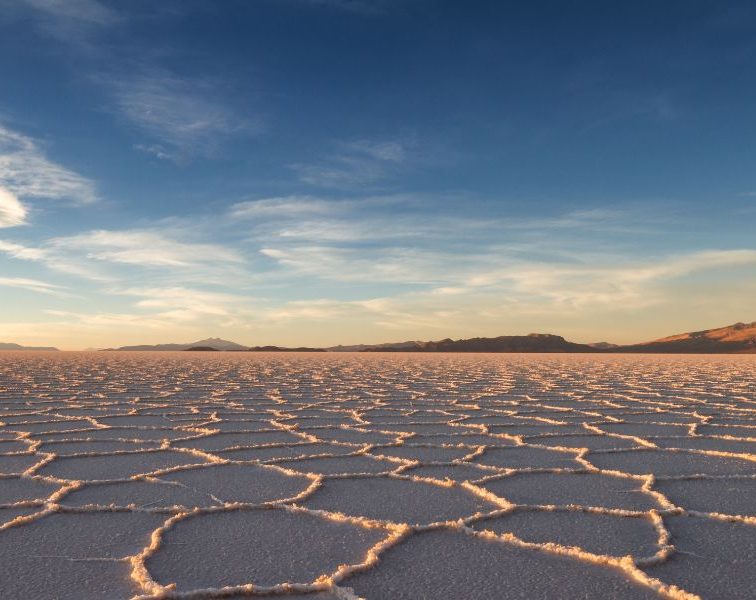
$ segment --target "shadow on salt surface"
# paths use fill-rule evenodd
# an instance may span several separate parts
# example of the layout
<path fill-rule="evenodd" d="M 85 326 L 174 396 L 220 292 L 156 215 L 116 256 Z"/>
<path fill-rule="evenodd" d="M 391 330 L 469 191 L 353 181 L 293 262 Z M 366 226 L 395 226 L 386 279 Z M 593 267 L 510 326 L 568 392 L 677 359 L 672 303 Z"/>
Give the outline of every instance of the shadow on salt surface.
<path fill-rule="evenodd" d="M 576 546 L 591 553 L 622 557 L 630 554 L 637 558 L 653 556 L 658 550 L 657 544 L 658 534 L 651 521 L 646 518 L 635 518 L 579 511 L 547 511 L 518 510 L 500 517 L 478 521 L 471 526 L 475 529 L 492 531 L 498 534 L 510 533 L 527 542 L 543 543 L 554 542 L 564 546 Z"/>
<path fill-rule="evenodd" d="M 703 425 L 698 428 L 698 432 L 702 435 L 719 435 L 746 438 L 751 438 L 756 439 L 756 426 L 719 425 Z"/>
<path fill-rule="evenodd" d="M 134 426 L 153 427 L 175 427 L 177 424 L 165 416 L 157 415 L 120 415 L 116 416 L 109 416 L 95 417 L 98 423 L 114 427 L 130 427 Z"/>
<path fill-rule="evenodd" d="M 36 422 L 12 424 L 7 426 L 7 430 L 14 431 L 36 433 L 36 434 L 58 432 L 62 432 L 90 428 L 94 425 L 89 421 L 85 420 L 77 421 L 65 421 Z"/>
<path fill-rule="evenodd" d="M 165 450 L 130 453 L 128 454 L 113 454 L 97 456 L 62 457 L 41 468 L 38 474 L 72 480 L 111 480 L 128 478 L 134 475 L 152 472 L 158 470 L 183 465 L 209 462 L 204 458 L 187 453 Z"/>
<path fill-rule="evenodd" d="M 323 441 L 332 441 L 362 444 L 387 444 L 396 442 L 400 434 L 394 435 L 370 431 L 360 431 L 355 429 L 329 428 L 301 429 L 300 433 L 314 436 Z"/>
<path fill-rule="evenodd" d="M 255 504 L 294 497 L 307 489 L 312 483 L 314 478 L 309 478 L 303 475 L 288 475 L 275 468 L 256 465 L 219 464 L 179 471 L 160 476 L 161 480 L 176 482 L 205 495 L 211 495 L 225 502 L 241 502 Z"/>
<path fill-rule="evenodd" d="M 161 445 L 159 441 L 66 441 L 62 442 L 44 442 L 40 448 L 40 452 L 46 452 L 55 453 L 59 455 L 93 453 L 101 453 L 138 450 L 148 448 L 157 448 Z"/>
<path fill-rule="evenodd" d="M 371 519 L 391 521 L 396 523 L 425 524 L 462 518 L 481 512 L 489 512 L 500 507 L 475 495 L 460 487 L 447 487 L 421 481 L 383 477 L 327 480 L 314 494 L 301 503 L 308 508 L 339 512 L 353 516 L 361 516 Z"/>
<path fill-rule="evenodd" d="M 473 464 L 465 463 L 464 464 L 446 465 L 430 465 L 414 467 L 402 472 L 405 475 L 409 475 L 415 477 L 432 478 L 442 480 L 453 480 L 458 482 L 469 481 L 474 481 L 489 476 L 496 475 L 498 471 L 493 469 L 485 469 Z"/>
<path fill-rule="evenodd" d="M 653 496 L 641 491 L 642 482 L 632 479 L 593 473 L 521 473 L 484 483 L 484 487 L 500 497 L 517 504 L 541 505 L 565 505 L 569 504 L 643 511 L 659 507 Z"/>
<path fill-rule="evenodd" d="M 494 426 L 489 428 L 490 433 L 499 434 L 503 434 L 519 436 L 532 436 L 553 433 L 583 433 L 587 430 L 577 425 L 548 425 L 522 424 L 524 425 L 504 426 Z"/>
<path fill-rule="evenodd" d="M 326 457 L 280 462 L 274 463 L 279 466 L 297 471 L 328 475 L 341 474 L 378 473 L 392 471 L 400 467 L 401 463 L 382 460 L 366 455 L 360 456 Z"/>
<path fill-rule="evenodd" d="M 32 439 L 37 439 L 45 441 L 69 441 L 73 439 L 114 440 L 123 439 L 134 440 L 157 441 L 165 439 L 173 440 L 179 438 L 189 437 L 198 433 L 162 428 L 145 429 L 129 428 L 116 428 L 98 429 L 94 428 L 89 430 L 70 433 L 61 432 L 49 434 L 37 434 L 31 435 Z"/>
<path fill-rule="evenodd" d="M 471 453 L 473 450 L 469 448 L 429 447 L 402 445 L 402 446 L 374 448 L 369 452 L 374 455 L 378 455 L 389 456 L 409 460 L 418 460 L 424 462 L 451 462 L 452 460 L 459 459 Z"/>
<path fill-rule="evenodd" d="M 0 440 L 0 453 L 9 453 L 29 451 L 30 445 L 23 442 L 19 440 Z"/>
<path fill-rule="evenodd" d="M 214 451 L 213 453 L 222 458 L 232 460 L 254 460 L 265 461 L 283 458 L 292 458 L 309 455 L 331 454 L 342 455 L 350 454 L 359 450 L 360 446 L 345 446 L 315 442 L 317 443 L 300 443 L 288 445 L 230 450 Z"/>
<path fill-rule="evenodd" d="M 45 499 L 58 490 L 62 486 L 48 482 L 26 478 L 11 477 L 9 478 L 0 478 L 0 504 L 11 504 L 23 501 L 41 500 Z"/>
<path fill-rule="evenodd" d="M 481 445 L 508 447 L 512 447 L 516 445 L 515 440 L 483 434 L 467 433 L 462 433 L 457 435 L 440 435 L 414 436 L 410 439 L 411 443 L 416 444 L 463 445 L 471 448 Z"/>
<path fill-rule="evenodd" d="M 0 532 L 0 562 L 2 569 L 0 580 L 0 597 L 6 599 L 67 600 L 128 598 L 139 592 L 129 577 L 131 568 L 128 562 L 118 560 L 138 553 L 148 543 L 151 531 L 160 526 L 164 520 L 164 516 L 145 513 L 105 513 L 53 514 L 19 527 L 12 527 Z"/>
<path fill-rule="evenodd" d="M 583 465 L 575 460 L 576 453 L 521 446 L 510 448 L 487 448 L 482 456 L 476 458 L 475 463 L 502 468 L 583 468 Z"/>
<path fill-rule="evenodd" d="M 672 413 L 664 412 L 660 413 L 654 412 L 642 412 L 638 413 L 627 413 L 615 416 L 628 423 L 663 423 L 688 425 L 701 422 L 701 418 L 696 418 L 694 415 L 682 413 Z"/>
<path fill-rule="evenodd" d="M 0 474 L 20 474 L 41 461 L 43 457 L 36 455 L 0 455 Z"/>
<path fill-rule="evenodd" d="M 652 473 L 659 476 L 674 476 L 698 474 L 713 474 L 717 475 L 734 474 L 756 474 L 756 462 L 735 458 L 715 456 L 693 453 L 646 449 L 619 452 L 601 453 L 590 453 L 586 458 L 592 464 L 601 469 L 616 470 L 636 474 L 645 474 Z"/>
<path fill-rule="evenodd" d="M 496 541 L 476 538 L 464 533 L 448 530 L 437 530 L 414 535 L 382 554 L 380 568 L 355 575 L 342 582 L 342 587 L 352 587 L 358 595 L 369 600 L 467 600 L 471 598 L 501 599 L 520 598 L 567 598 L 658 599 L 657 594 L 629 582 L 619 571 L 586 564 L 574 559 L 520 548 Z"/>
<path fill-rule="evenodd" d="M 460 418 L 461 415 L 457 415 L 436 413 L 415 413 L 411 414 L 401 413 L 381 416 L 379 415 L 365 415 L 364 417 L 371 425 L 396 424 L 403 421 L 421 424 L 440 424 L 444 425 L 448 424 L 450 420 Z"/>
<path fill-rule="evenodd" d="M 708 479 L 656 480 L 654 488 L 663 494 L 673 503 L 689 510 L 756 517 L 756 479 L 746 478 L 718 478 Z"/>
<path fill-rule="evenodd" d="M 352 417 L 345 416 L 346 417 L 295 417 L 276 419 L 280 422 L 288 426 L 293 425 L 297 425 L 301 428 L 304 428 L 316 426 L 335 426 L 337 427 L 341 425 L 352 426 L 361 426 L 361 423 Z"/>
<path fill-rule="evenodd" d="M 300 437 L 285 431 L 277 431 L 257 432 L 224 432 L 210 435 L 191 440 L 175 442 L 174 447 L 197 449 L 211 452 L 239 446 L 249 446 L 287 443 L 291 442 L 296 443 L 305 441 Z"/>
<path fill-rule="evenodd" d="M 695 437 L 665 437 L 663 438 L 654 438 L 653 442 L 663 448 L 683 448 L 705 450 L 713 450 L 734 453 L 743 453 L 756 455 L 756 441 L 751 442 L 725 439 L 719 438 Z"/>
<path fill-rule="evenodd" d="M 522 424 L 522 422 L 510 416 L 502 415 L 477 415 L 464 418 L 465 419 L 460 422 L 467 425 L 473 425 L 475 424 L 492 426 L 497 425 L 515 425 Z"/>
<path fill-rule="evenodd" d="M 451 434 L 452 435 L 465 432 L 474 433 L 480 429 L 469 427 L 449 425 L 443 423 L 427 424 L 414 424 L 410 423 L 379 424 L 371 425 L 361 425 L 362 428 L 377 431 L 381 431 L 396 432 L 397 434 L 414 433 L 425 435 Z"/>
<path fill-rule="evenodd" d="M 204 428 L 218 430 L 221 432 L 256 432 L 276 429 L 273 424 L 267 421 L 256 421 L 246 420 L 244 421 L 229 421 L 219 422 L 205 421 L 202 426 Z"/>
<path fill-rule="evenodd" d="M 631 440 L 603 435 L 591 434 L 577 434 L 569 436 L 558 435 L 542 437 L 528 437 L 524 439 L 525 442 L 530 443 L 548 446 L 558 446 L 575 448 L 604 449 L 626 448 L 637 447 L 637 443 Z"/>
<path fill-rule="evenodd" d="M 161 508 L 179 506 L 190 508 L 218 505 L 219 503 L 208 494 L 183 486 L 170 484 L 152 480 L 138 480 L 135 481 L 89 485 L 81 489 L 73 491 L 62 498 L 60 503 L 65 506 L 85 506 L 89 505 L 127 507 L 132 505 L 143 508 Z"/>
<path fill-rule="evenodd" d="M 342 521 L 334 521 L 302 512 L 292 512 L 281 509 L 230 510 L 196 515 L 176 523 L 164 534 L 160 549 L 145 563 L 154 580 L 163 584 L 176 583 L 179 590 L 240 585 L 251 583 L 263 586 L 270 586 L 282 583 L 312 583 L 322 575 L 334 572 L 342 564 L 361 563 L 370 547 L 389 535 L 385 528 L 368 528 Z"/>
<path fill-rule="evenodd" d="M 23 507 L 17 508 L 0 508 L 0 526 L 1 526 L 12 521 L 18 517 L 27 516 L 43 510 L 41 507 L 33 507 L 27 508 Z"/>
<path fill-rule="evenodd" d="M 677 550 L 669 560 L 657 566 L 643 569 L 649 574 L 667 583 L 676 584 L 708 600 L 725 600 L 754 598 L 754 566 L 756 559 L 756 526 L 710 519 L 680 516 L 676 517 L 665 517 L 666 526 L 671 531 L 672 541 Z"/>
<path fill-rule="evenodd" d="M 629 423 L 602 423 L 597 425 L 602 430 L 606 432 L 640 437 L 657 436 L 671 436 L 686 435 L 689 429 L 687 425 L 669 425 Z"/>

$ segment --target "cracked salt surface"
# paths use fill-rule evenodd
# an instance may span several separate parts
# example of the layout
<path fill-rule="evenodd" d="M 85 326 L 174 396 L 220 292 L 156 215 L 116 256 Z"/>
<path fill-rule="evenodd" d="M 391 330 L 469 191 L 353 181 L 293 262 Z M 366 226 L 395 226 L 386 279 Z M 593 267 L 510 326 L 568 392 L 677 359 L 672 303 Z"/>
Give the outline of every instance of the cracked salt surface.
<path fill-rule="evenodd" d="M 553 598 L 753 598 L 756 594 L 752 569 L 756 556 L 756 394 L 753 357 L 535 356 L 509 355 L 332 355 L 133 353 L 2 353 L 0 361 L 0 599 L 118 599 L 285 597 L 293 600 Z"/>

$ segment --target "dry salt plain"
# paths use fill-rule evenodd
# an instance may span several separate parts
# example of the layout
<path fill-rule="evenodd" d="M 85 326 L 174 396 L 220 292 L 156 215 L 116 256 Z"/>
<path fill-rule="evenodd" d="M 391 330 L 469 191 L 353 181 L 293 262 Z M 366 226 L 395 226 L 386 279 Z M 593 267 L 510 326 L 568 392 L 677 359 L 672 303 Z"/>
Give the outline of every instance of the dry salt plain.
<path fill-rule="evenodd" d="M 701 357 L 534 355 L 345 355 L 133 353 L 0 353 L 0 599 L 24 599 L 285 597 L 291 599 L 755 598 L 756 591 L 756 357 Z"/>

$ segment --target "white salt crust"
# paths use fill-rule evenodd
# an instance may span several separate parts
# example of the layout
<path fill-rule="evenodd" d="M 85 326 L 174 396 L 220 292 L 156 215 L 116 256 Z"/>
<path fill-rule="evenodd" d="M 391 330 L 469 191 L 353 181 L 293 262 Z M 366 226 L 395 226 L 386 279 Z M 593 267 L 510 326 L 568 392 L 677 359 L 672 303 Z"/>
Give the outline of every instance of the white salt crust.
<path fill-rule="evenodd" d="M 748 598 L 756 594 L 749 567 L 756 558 L 756 357 L 702 357 L 466 355 L 431 356 L 132 353 L 1 353 L 0 368 L 0 597 L 178 599 L 273 597 L 356 600 L 360 598 L 430 598 L 444 590 L 448 598 L 486 598 L 496 583 L 498 597 L 551 597 L 540 567 L 570 595 L 591 592 L 599 597 Z M 396 570 L 415 549 L 420 563 Z M 522 569 L 496 570 L 504 564 L 519 563 Z M 445 565 L 442 556 L 465 562 Z"/>

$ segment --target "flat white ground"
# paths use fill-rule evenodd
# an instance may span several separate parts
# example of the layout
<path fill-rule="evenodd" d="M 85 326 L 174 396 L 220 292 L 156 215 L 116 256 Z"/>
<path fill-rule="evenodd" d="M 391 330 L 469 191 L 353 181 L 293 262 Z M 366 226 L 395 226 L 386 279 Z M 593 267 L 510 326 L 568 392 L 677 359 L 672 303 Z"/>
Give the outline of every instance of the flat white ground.
<path fill-rule="evenodd" d="M 351 355 L 140 353 L 1 353 L 0 358 L 0 598 L 42 600 L 283 597 L 291 600 L 663 598 L 748 599 L 756 595 L 756 357 L 521 355 Z"/>

